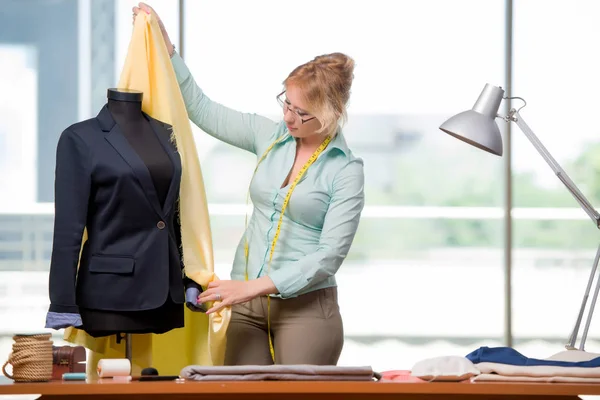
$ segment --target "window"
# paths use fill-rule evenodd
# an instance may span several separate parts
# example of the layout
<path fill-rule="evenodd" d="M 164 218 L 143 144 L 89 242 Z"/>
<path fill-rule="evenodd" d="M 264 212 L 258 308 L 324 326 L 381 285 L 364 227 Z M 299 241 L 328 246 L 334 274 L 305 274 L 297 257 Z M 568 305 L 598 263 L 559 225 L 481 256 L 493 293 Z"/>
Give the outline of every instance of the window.
<path fill-rule="evenodd" d="M 514 249 L 513 307 L 515 347 L 530 356 L 547 357 L 563 350 L 575 323 L 600 239 L 598 232 L 591 221 L 520 130 L 513 123 L 513 170 L 515 218 L 513 243 Z M 568 8 L 562 2 L 524 1 L 515 1 L 514 38 L 514 75 L 513 96 L 523 97 L 528 103 L 519 113 L 588 199 L 597 207 L 600 201 L 598 161 L 600 142 L 596 119 L 600 101 L 594 94 L 600 90 L 600 56 L 593 49 L 600 34 L 597 18 L 600 14 L 600 4 L 593 0 L 570 1 Z M 587 342 L 587 349 L 597 348 L 600 331 L 597 323 L 592 323 Z M 592 300 L 594 284 L 588 302 L 588 308 Z M 586 314 L 579 333 L 583 333 Z M 513 105 L 521 106 L 522 102 L 515 100 Z"/>
<path fill-rule="evenodd" d="M 320 54 L 341 50 L 356 60 L 355 78 L 345 135 L 352 151 L 365 160 L 367 204 L 355 243 L 337 278 L 346 337 L 340 365 L 372 365 L 376 370 L 403 369 L 424 358 L 452 354 L 465 354 L 481 346 L 504 345 L 504 199 L 505 159 L 487 154 L 452 138 L 437 129 L 446 118 L 471 107 L 486 82 L 507 88 L 505 0 L 443 0 L 359 2 L 306 0 L 301 4 L 276 1 L 179 1 L 153 3 L 199 85 L 214 100 L 236 109 L 282 118 L 275 96 L 282 91 L 282 82 L 292 69 Z M 70 124 L 95 116 L 106 101 L 106 89 L 117 83 L 130 40 L 132 0 L 57 0 L 35 3 L 12 1 L 0 13 L 0 85 L 5 95 L 0 98 L 0 320 L 11 322 L 0 324 L 0 362 L 9 355 L 13 333 L 38 331 L 43 328 L 48 304 L 47 284 L 53 225 L 53 191 L 55 150 L 59 135 Z M 532 357 L 547 357 L 562 350 L 575 322 L 600 235 L 516 125 L 512 123 L 513 243 L 512 319 L 515 348 Z M 569 3 L 538 0 L 514 1 L 512 95 L 527 99 L 522 116 L 592 202 L 600 204 L 597 155 L 600 145 L 594 117 L 598 108 L 600 57 L 595 49 L 600 4 L 593 0 L 575 0 Z M 228 278 L 235 249 L 243 230 L 246 192 L 256 160 L 252 155 L 220 142 L 193 127 L 207 190 L 218 276 Z M 587 348 L 598 346 L 598 324 L 592 324 Z M 61 344 L 62 332 L 55 332 L 55 344 Z"/>
<path fill-rule="evenodd" d="M 254 112 L 279 120 L 282 113 L 274 97 L 283 90 L 281 83 L 293 68 L 323 53 L 342 51 L 353 57 L 357 65 L 345 135 L 352 150 L 365 161 L 367 207 L 351 253 L 337 276 L 346 338 L 341 364 L 369 364 L 378 369 L 408 367 L 420 359 L 442 353 L 467 354 L 480 342 L 501 343 L 503 333 L 502 184 L 502 159 L 490 157 L 443 134 L 437 127 L 449 116 L 472 106 L 474 97 L 488 81 L 504 86 L 504 1 L 456 1 L 382 2 L 370 3 L 339 1 L 291 3 L 280 2 L 200 1 L 185 1 L 184 24 L 185 46 L 184 57 L 196 81 L 210 98 L 239 111 Z M 195 130 L 210 204 L 222 212 L 213 216 L 214 242 L 220 276 L 229 276 L 233 255 L 244 226 L 243 206 L 247 187 L 256 161 L 253 156 Z M 333 14 L 333 24 L 324 23 Z"/>

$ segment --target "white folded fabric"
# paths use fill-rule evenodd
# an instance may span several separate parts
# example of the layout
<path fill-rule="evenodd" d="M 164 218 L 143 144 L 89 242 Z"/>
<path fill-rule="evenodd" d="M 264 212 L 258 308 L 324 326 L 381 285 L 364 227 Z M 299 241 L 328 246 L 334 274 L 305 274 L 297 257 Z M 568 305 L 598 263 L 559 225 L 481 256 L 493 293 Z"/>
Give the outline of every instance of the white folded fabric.
<path fill-rule="evenodd" d="M 489 363 L 485 362 L 476 364 L 477 369 L 483 374 L 496 374 L 504 376 L 518 376 L 541 377 L 566 377 L 589 378 L 600 378 L 600 368 L 584 367 L 573 367 L 551 366 L 540 365 L 534 366 L 521 366 L 497 363 Z"/>
<path fill-rule="evenodd" d="M 569 376 L 541 376 L 537 377 L 533 376 L 508 376 L 493 374 L 481 374 L 470 379 L 474 382 L 478 381 L 513 382 L 531 382 L 554 383 L 600 383 L 600 378 L 573 377 Z"/>
<path fill-rule="evenodd" d="M 430 382 L 437 381 L 454 382 L 463 381 L 479 374 L 480 372 L 476 366 L 471 361 L 465 357 L 459 356 L 441 356 L 432 358 L 425 359 L 418 362 L 411 368 L 411 375 Z"/>

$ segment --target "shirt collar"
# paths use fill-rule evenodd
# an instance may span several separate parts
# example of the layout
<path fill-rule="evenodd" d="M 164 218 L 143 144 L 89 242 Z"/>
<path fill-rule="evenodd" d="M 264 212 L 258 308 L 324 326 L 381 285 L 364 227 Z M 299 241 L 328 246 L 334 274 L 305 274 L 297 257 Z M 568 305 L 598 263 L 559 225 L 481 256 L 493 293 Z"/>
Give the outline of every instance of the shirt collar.
<path fill-rule="evenodd" d="M 338 128 L 338 129 L 335 136 L 328 147 L 336 148 L 343 152 L 345 156 L 348 156 L 349 150 L 344 136 L 341 128 Z"/>
<path fill-rule="evenodd" d="M 349 149 L 348 147 L 341 128 L 339 126 L 334 137 L 327 147 L 324 151 L 324 153 L 332 150 L 333 149 L 337 149 L 342 152 L 347 157 L 349 153 Z M 282 142 L 290 141 L 294 139 L 290 134 L 284 124 L 285 134 L 286 136 Z"/>

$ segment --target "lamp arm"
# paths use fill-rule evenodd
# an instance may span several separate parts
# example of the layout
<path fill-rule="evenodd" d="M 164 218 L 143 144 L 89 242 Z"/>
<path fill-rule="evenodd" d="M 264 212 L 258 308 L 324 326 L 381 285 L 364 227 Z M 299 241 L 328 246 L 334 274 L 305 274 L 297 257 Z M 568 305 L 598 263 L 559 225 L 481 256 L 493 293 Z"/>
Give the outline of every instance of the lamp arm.
<path fill-rule="evenodd" d="M 515 122 L 540 154 L 552 169 L 557 176 L 592 220 L 598 229 L 600 227 L 600 214 L 595 209 L 589 201 L 578 188 L 529 127 L 517 110 L 511 109 L 505 120 Z M 580 327 L 593 282 L 600 260 L 600 246 L 597 251 L 578 315 L 572 332 L 565 347 L 569 350 L 574 350 Z M 596 285 L 581 340 L 579 350 L 584 351 L 586 341 L 594 310 L 600 291 L 600 279 L 598 279 Z"/>
<path fill-rule="evenodd" d="M 517 125 L 552 169 L 559 179 L 565 186 L 594 223 L 600 230 L 600 214 L 575 184 L 564 170 L 553 157 L 527 124 L 517 110 L 511 109 L 508 115 L 505 119 L 516 123 Z"/>

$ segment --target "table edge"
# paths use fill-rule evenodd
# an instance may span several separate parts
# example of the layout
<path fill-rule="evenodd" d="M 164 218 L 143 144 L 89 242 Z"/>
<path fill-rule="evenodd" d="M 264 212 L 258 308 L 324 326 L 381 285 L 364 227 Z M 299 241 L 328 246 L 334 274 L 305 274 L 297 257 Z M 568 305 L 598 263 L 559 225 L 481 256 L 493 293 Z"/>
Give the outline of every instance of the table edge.
<path fill-rule="evenodd" d="M 389 381 L 373 382 L 307 381 L 219 381 L 201 382 L 197 381 L 173 382 L 132 382 L 126 383 L 104 382 L 58 382 L 45 383 L 18 383 L 0 384 L 0 395 L 13 394 L 69 395 L 86 394 L 206 394 L 257 394 L 261 393 L 284 394 L 315 394 L 319 393 L 354 394 L 470 394 L 489 395 L 493 394 L 522 395 L 600 395 L 600 384 L 555 383 L 501 382 L 393 382 Z"/>

